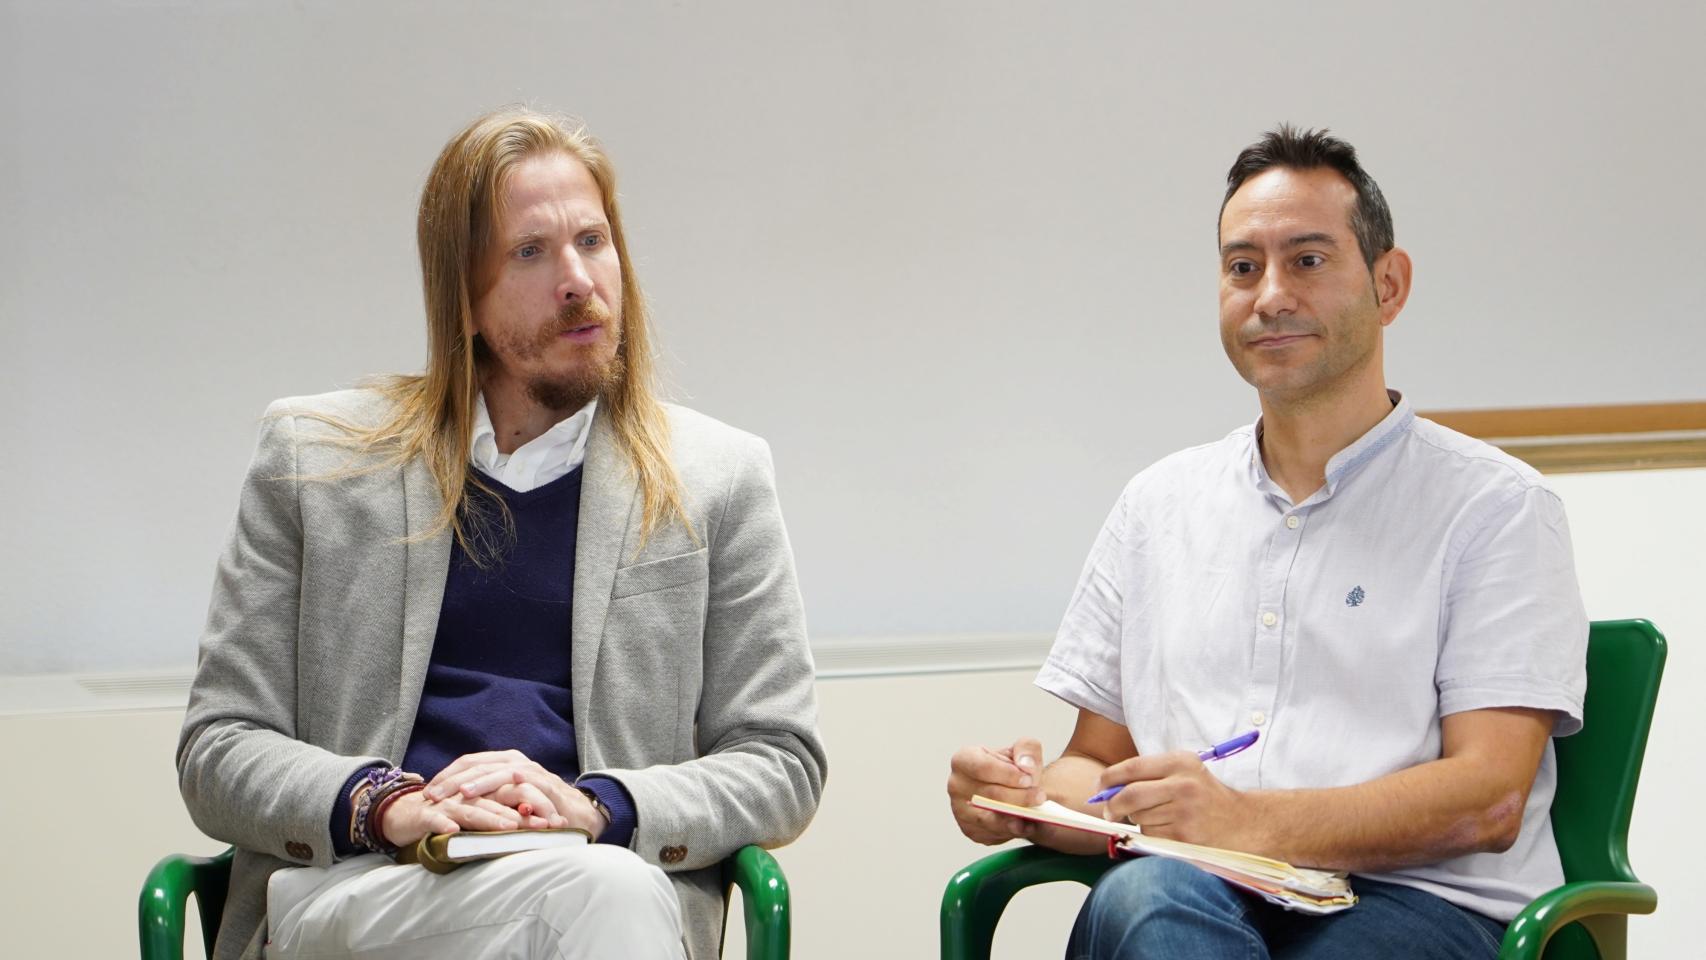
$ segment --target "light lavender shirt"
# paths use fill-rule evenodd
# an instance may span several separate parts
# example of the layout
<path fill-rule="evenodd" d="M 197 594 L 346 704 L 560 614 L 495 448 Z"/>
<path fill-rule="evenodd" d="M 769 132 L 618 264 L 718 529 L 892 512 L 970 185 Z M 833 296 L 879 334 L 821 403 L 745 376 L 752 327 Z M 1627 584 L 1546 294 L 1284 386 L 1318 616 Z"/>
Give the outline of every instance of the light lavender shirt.
<path fill-rule="evenodd" d="M 1128 726 L 1140 754 L 1202 748 L 1253 728 L 1262 733 L 1254 747 L 1209 767 L 1234 789 L 1332 787 L 1362 783 L 1440 757 L 1440 717 L 1493 706 L 1557 710 L 1556 736 L 1572 734 L 1581 727 L 1587 629 L 1562 505 L 1532 468 L 1486 444 L 1417 417 L 1396 392 L 1390 415 L 1327 463 L 1325 486 L 1298 505 L 1268 476 L 1258 450 L 1259 421 L 1213 443 L 1172 454 L 1135 477 L 1124 490 L 1097 538 L 1037 685 L 1068 702 Z M 1515 844 L 1503 854 L 1481 853 L 1371 877 L 1424 890 L 1502 921 L 1563 878 L 1548 816 L 1557 777 L 1553 749 L 1548 743 Z"/>

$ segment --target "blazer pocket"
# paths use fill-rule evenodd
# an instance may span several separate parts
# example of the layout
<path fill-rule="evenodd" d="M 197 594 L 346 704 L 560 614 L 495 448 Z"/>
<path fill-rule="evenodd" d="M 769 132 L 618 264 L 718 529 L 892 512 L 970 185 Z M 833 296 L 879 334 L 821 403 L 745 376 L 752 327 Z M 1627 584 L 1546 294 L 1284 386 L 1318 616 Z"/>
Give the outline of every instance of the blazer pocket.
<path fill-rule="evenodd" d="M 703 548 L 693 552 L 618 568 L 615 572 L 612 595 L 614 600 L 708 579 L 708 550 Z"/>

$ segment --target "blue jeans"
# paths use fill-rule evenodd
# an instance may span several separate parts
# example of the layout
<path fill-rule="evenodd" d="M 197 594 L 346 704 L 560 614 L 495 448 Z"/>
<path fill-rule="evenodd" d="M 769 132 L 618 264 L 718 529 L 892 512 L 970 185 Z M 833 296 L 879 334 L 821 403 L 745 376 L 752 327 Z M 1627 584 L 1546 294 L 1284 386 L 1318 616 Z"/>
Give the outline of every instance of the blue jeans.
<path fill-rule="evenodd" d="M 1274 906 L 1186 863 L 1155 857 L 1134 859 L 1109 871 L 1094 887 L 1076 921 L 1067 952 L 1067 960 L 1186 960 L 1236 958 L 1259 960 L 1333 960 L 1340 958 L 1406 958 L 1452 960 L 1496 957 L 1505 929 L 1504 923 L 1455 906 L 1431 894 L 1412 888 L 1360 878 L 1352 879 L 1360 901 L 1353 909 L 1326 916 L 1299 914 Z"/>

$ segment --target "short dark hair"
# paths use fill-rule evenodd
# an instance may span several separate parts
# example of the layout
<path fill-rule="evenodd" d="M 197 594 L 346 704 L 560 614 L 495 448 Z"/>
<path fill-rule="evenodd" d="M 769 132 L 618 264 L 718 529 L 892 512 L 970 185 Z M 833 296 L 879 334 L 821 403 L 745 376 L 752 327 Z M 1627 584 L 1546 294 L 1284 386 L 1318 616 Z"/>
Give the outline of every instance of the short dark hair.
<path fill-rule="evenodd" d="M 1243 184 L 1253 176 L 1274 167 L 1309 170 L 1327 167 L 1343 175 L 1355 189 L 1357 199 L 1350 216 L 1350 226 L 1357 239 L 1366 263 L 1371 269 L 1376 258 L 1395 246 L 1391 212 L 1379 187 L 1359 163 L 1354 146 L 1343 140 L 1329 135 L 1328 129 L 1299 129 L 1289 124 L 1281 124 L 1241 151 L 1227 174 L 1227 187 L 1220 211 Z"/>

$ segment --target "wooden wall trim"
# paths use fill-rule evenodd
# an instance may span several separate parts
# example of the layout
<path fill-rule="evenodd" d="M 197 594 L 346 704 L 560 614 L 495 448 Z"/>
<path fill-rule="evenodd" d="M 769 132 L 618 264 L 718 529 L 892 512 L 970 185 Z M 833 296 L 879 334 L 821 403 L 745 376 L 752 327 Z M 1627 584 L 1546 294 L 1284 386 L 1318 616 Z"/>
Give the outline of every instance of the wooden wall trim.
<path fill-rule="evenodd" d="M 1545 473 L 1561 473 L 1670 468 L 1706 467 L 1706 402 L 1681 402 L 1675 403 L 1437 411 L 1418 414 L 1453 429 L 1492 443 Z"/>
<path fill-rule="evenodd" d="M 1706 402 L 1461 410 L 1427 412 L 1419 414 L 1460 432 L 1483 439 L 1690 431 L 1706 431 Z"/>

